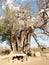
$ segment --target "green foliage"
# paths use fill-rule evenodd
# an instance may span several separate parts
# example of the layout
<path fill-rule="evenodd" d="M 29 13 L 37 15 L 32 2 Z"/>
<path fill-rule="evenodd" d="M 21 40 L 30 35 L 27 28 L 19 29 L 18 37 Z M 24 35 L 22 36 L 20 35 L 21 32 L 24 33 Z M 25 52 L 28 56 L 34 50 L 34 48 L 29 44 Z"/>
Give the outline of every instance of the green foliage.
<path fill-rule="evenodd" d="M 30 49 L 29 49 L 27 53 L 28 56 L 32 56 L 32 53 Z"/>
<path fill-rule="evenodd" d="M 15 11 L 11 11 L 8 6 L 7 4 L 5 11 L 4 20 L 3 17 L 0 21 L 0 34 L 2 35 L 2 39 L 3 41 L 7 39 L 9 40 L 10 38 L 10 32 L 15 31 L 17 31 L 15 30 L 19 28 L 19 24 L 16 20 L 15 16 L 16 12 Z"/>

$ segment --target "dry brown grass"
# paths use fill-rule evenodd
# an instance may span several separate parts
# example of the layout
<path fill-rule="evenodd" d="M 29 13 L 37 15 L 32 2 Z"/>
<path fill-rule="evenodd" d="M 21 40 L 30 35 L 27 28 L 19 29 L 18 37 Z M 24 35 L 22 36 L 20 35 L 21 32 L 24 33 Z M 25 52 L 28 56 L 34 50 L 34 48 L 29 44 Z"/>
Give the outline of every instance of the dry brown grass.
<path fill-rule="evenodd" d="M 21 62 L 20 60 L 14 60 L 14 62 L 8 61 L 8 59 L 9 55 L 5 55 L 7 56 L 0 56 L 0 65 L 49 65 L 49 55 L 48 57 L 47 55 L 48 59 L 45 57 L 30 57 L 29 56 L 28 61 Z"/>
<path fill-rule="evenodd" d="M 10 61 L 8 61 L 8 58 L 11 56 L 9 55 L 5 55 L 1 56 L 0 54 L 0 65 L 49 65 L 49 48 L 46 49 L 46 55 L 44 56 L 39 56 L 38 54 L 40 50 L 41 49 L 37 48 L 35 49 L 37 56 L 35 57 L 29 57 L 27 62 L 26 60 L 22 62 L 19 60 L 15 59 L 14 62 Z M 31 50 L 33 54 L 34 49 L 35 48 L 31 49 Z"/>

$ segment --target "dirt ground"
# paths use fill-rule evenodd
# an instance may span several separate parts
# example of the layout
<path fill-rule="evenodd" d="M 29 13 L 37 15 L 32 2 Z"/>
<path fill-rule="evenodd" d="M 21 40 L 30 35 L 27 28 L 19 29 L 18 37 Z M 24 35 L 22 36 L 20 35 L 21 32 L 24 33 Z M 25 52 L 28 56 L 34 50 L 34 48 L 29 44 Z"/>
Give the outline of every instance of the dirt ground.
<path fill-rule="evenodd" d="M 9 61 L 8 60 L 8 55 L 4 55 L 6 56 L 0 56 L 0 65 L 49 65 L 49 55 L 45 56 L 40 57 L 42 56 L 36 57 L 30 57 L 29 56 L 28 61 L 25 61 L 21 62 L 21 61 L 16 59 L 16 60 L 13 61 L 15 62 Z"/>

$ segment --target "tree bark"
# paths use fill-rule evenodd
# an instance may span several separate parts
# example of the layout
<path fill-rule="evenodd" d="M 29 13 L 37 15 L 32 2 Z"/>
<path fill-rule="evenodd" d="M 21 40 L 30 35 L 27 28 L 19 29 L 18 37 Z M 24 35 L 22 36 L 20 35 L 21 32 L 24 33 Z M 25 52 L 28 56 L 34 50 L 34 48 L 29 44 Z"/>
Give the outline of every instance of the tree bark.
<path fill-rule="evenodd" d="M 16 41 L 15 34 L 12 34 L 11 32 L 10 39 L 10 43 L 12 51 L 15 53 L 19 50 L 17 50 L 17 45 Z"/>
<path fill-rule="evenodd" d="M 12 45 L 11 39 L 12 35 L 11 30 L 10 32 L 10 40 L 11 52 L 13 50 Z"/>

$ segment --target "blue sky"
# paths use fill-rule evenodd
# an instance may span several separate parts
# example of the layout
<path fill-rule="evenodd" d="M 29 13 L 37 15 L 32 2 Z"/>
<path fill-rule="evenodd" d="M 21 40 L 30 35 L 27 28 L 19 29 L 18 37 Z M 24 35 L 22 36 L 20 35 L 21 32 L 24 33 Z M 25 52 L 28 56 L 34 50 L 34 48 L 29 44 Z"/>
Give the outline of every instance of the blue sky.
<path fill-rule="evenodd" d="M 0 16 L 3 16 L 4 15 L 4 11 L 0 5 Z"/>
<path fill-rule="evenodd" d="M 36 38 L 38 41 L 40 45 L 44 45 L 45 47 L 49 47 L 49 36 L 45 35 L 47 34 L 42 34 L 41 33 L 45 32 L 42 30 L 37 28 L 35 31 L 36 34 L 37 32 L 37 38 Z M 31 47 L 37 47 L 38 46 L 33 36 L 31 36 L 31 41 L 30 39 Z M 40 33 L 40 34 L 39 34 L 39 33 Z"/>
<path fill-rule="evenodd" d="M 32 6 L 35 13 L 38 12 L 38 8 L 37 4 L 34 0 L 30 2 L 29 2 Z M 25 0 L 12 0 L 16 3 L 26 4 L 28 2 Z M 0 5 L 0 16 L 3 16 L 4 15 L 4 11 Z M 6 2 L 6 0 L 3 0 L 2 3 L 5 4 Z"/>

